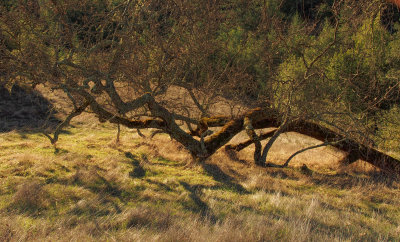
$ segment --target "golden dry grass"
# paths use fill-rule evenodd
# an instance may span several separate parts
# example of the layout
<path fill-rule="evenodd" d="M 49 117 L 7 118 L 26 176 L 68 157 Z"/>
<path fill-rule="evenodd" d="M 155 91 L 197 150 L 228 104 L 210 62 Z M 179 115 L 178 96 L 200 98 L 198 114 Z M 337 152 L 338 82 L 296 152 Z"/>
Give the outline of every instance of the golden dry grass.
<path fill-rule="evenodd" d="M 122 129 L 121 144 L 115 144 L 116 126 L 87 122 L 90 116 L 76 120 L 66 134 L 61 135 L 56 151 L 41 134 L 12 132 L 0 134 L 0 238 L 5 241 L 274 241 L 278 240 L 293 241 L 325 240 L 330 241 L 400 241 L 400 185 L 399 181 L 359 162 L 350 167 L 338 168 L 337 163 L 342 154 L 328 147 L 311 151 L 298 157 L 285 169 L 255 167 L 252 163 L 251 147 L 239 152 L 236 159 L 231 159 L 224 151 L 220 151 L 203 165 L 186 168 L 186 163 L 190 157 L 183 147 L 170 139 L 167 135 L 158 135 L 153 140 L 140 138 L 135 131 Z M 269 162 L 282 163 L 293 152 L 316 141 L 297 134 L 288 134 L 279 138 L 272 148 Z M 300 166 L 304 163 L 310 168 L 311 172 L 304 172 Z M 245 137 L 240 135 L 233 142 L 238 142 Z"/>

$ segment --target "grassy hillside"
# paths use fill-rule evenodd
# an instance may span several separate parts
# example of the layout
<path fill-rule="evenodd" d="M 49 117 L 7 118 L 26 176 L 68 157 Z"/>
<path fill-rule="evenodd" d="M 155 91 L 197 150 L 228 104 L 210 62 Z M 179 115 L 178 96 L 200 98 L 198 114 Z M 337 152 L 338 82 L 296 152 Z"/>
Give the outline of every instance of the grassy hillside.
<path fill-rule="evenodd" d="M 314 161 L 307 161 L 307 155 L 296 161 L 287 169 L 262 168 L 252 166 L 250 149 L 242 151 L 235 160 L 221 151 L 201 166 L 187 167 L 186 162 L 190 157 L 181 146 L 164 135 L 156 136 L 153 140 L 140 138 L 136 132 L 123 129 L 120 144 L 115 143 L 116 127 L 108 124 L 96 124 L 87 116 L 74 121 L 74 126 L 61 136 L 56 150 L 42 134 L 17 131 L 0 134 L 0 237 L 6 241 L 55 241 L 121 241 L 266 241 L 347 240 L 400 241 L 400 184 L 398 180 L 384 176 L 377 171 L 359 164 L 349 168 L 339 169 L 331 164 L 319 164 L 330 154 L 315 150 Z M 271 159 L 281 156 L 286 151 L 282 140 L 275 145 Z M 300 168 L 302 163 L 306 164 L 310 169 Z"/>

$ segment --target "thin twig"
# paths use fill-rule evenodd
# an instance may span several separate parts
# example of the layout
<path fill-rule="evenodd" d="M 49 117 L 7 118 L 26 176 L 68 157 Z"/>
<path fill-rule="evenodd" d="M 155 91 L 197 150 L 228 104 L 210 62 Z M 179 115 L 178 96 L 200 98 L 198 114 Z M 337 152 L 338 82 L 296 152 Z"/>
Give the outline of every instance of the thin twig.
<path fill-rule="evenodd" d="M 345 140 L 346 139 L 340 139 L 342 140 L 331 142 L 326 142 L 316 145 L 308 147 L 307 147 L 296 152 L 290 156 L 282 166 L 283 167 L 287 167 L 290 161 L 296 156 L 301 153 L 305 152 L 305 151 L 321 147 L 331 145 L 337 144 Z"/>

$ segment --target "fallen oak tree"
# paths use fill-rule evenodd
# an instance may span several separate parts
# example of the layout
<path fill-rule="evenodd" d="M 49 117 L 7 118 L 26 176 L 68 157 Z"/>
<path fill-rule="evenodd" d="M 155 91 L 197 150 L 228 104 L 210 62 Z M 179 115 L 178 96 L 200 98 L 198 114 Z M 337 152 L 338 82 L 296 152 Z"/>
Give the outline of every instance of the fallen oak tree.
<path fill-rule="evenodd" d="M 260 33 L 277 33 L 272 39 L 262 35 L 258 38 L 255 30 L 248 30 L 240 37 L 239 46 L 230 47 L 231 33 L 235 33 L 239 23 L 234 22 L 242 13 L 228 10 L 223 3 L 205 1 L 195 2 L 183 2 L 178 6 L 175 1 L 123 1 L 116 5 L 108 4 L 93 9 L 91 1 L 47 1 L 40 1 L 39 15 L 24 8 L 6 9 L 2 7 L 0 38 L 15 42 L 12 48 L 0 45 L 0 69 L 7 71 L 0 81 L 19 82 L 33 86 L 42 84 L 65 92 L 75 108 L 58 129 L 65 127 L 73 117 L 89 110 L 96 115 L 101 122 L 109 122 L 135 129 L 153 128 L 169 134 L 171 138 L 182 144 L 192 155 L 194 161 L 202 162 L 228 143 L 235 135 L 244 130 L 250 139 L 239 147 L 255 143 L 254 161 L 257 165 L 265 166 L 268 150 L 280 133 L 291 131 L 302 133 L 326 142 L 349 153 L 345 162 L 350 163 L 360 158 L 382 169 L 399 174 L 399 161 L 377 150 L 373 146 L 321 125 L 311 118 L 289 120 L 282 115 L 283 106 L 292 106 L 299 117 L 311 116 L 315 110 L 320 114 L 333 112 L 339 124 L 344 113 L 355 117 L 371 117 L 380 104 L 391 97 L 384 86 L 380 88 L 363 82 L 376 78 L 376 74 L 367 72 L 372 68 L 361 69 L 365 72 L 355 76 L 363 78 L 353 80 L 353 74 L 361 70 L 348 69 L 349 75 L 340 72 L 342 65 L 327 67 L 326 63 L 340 63 L 341 59 L 336 58 L 354 37 L 362 33 L 363 21 L 353 26 L 346 26 L 355 15 L 344 16 L 335 14 L 335 18 L 344 18 L 328 28 L 314 44 L 312 26 L 291 24 L 295 32 L 288 31 L 286 21 L 273 14 L 259 23 Z M 243 114 L 230 117 L 222 117 L 210 112 L 217 98 L 231 99 L 237 104 L 247 97 L 251 98 L 252 105 L 263 107 L 251 109 Z M 71 19 L 71 13 L 78 13 L 83 9 L 91 9 L 97 12 L 86 12 L 85 17 L 95 14 L 98 18 Z M 254 130 L 273 127 L 278 130 L 258 136 Z M 168 91 L 178 87 L 186 90 L 185 94 L 168 95 Z M 351 10 L 353 5 L 337 4 L 333 10 Z M 269 101 L 276 110 L 254 102 Z M 271 137 L 267 145 L 262 150 L 261 140 Z M 52 137 L 48 134 L 49 139 L 55 145 L 59 132 Z M 346 53 L 353 53 L 357 46 L 349 46 Z M 247 48 L 252 49 L 250 56 L 241 52 Z M 181 122 L 188 124 L 189 132 L 181 126 Z M 220 127 L 219 131 L 211 132 L 210 127 Z M 350 123 L 351 128 L 357 129 L 358 123 Z M 251 66 L 247 66 L 253 59 L 258 61 Z M 354 36 L 348 33 L 348 29 L 354 29 Z M 391 91 L 399 85 L 389 85 Z M 270 3 L 263 3 L 266 10 Z M 328 75 L 333 70 L 337 75 Z M 185 103 L 186 98 L 190 100 L 191 104 Z"/>
<path fill-rule="evenodd" d="M 328 128 L 315 123 L 303 120 L 290 123 L 285 129 L 285 132 L 295 132 L 303 134 L 324 142 L 323 144 L 332 146 L 349 154 L 340 162 L 346 164 L 350 164 L 360 159 L 364 160 L 378 168 L 391 173 L 400 174 L 400 161 L 374 148 L 356 141 L 353 139 L 347 138 L 343 135 Z M 234 145 L 228 145 L 224 148 L 232 150 L 239 151 L 252 144 L 255 144 L 255 163 L 262 166 L 267 165 L 264 161 L 256 160 L 261 158 L 261 150 L 259 142 L 264 139 L 271 138 L 276 130 L 273 130 L 266 133 L 262 134 L 257 138 L 251 137 L 247 141 Z M 210 151 L 214 151 L 213 146 L 217 146 L 217 140 L 222 140 L 222 138 L 218 138 L 219 135 L 224 136 L 228 136 L 224 132 L 228 133 L 231 132 L 237 134 L 235 127 L 234 122 L 227 122 L 218 133 L 206 140 L 205 142 Z M 267 118 L 258 116 L 259 119 L 254 119 L 252 126 L 258 129 L 274 127 L 279 127 L 278 123 L 278 119 L 272 115 Z M 246 129 L 245 120 L 251 117 L 257 117 L 257 114 L 266 114 L 265 110 L 259 109 L 252 110 L 236 121 L 243 123 L 243 125 L 239 132 Z M 317 145 L 312 148 L 317 148 L 323 145 Z M 211 124 L 215 125 L 215 121 Z M 282 167 L 288 166 L 287 164 Z"/>
<path fill-rule="evenodd" d="M 188 132 L 184 131 L 175 121 L 183 119 L 179 116 L 176 116 L 158 103 L 149 93 L 137 99 L 144 100 L 140 105 L 147 105 L 154 118 L 143 120 L 129 120 L 128 118 L 117 116 L 104 109 L 87 91 L 78 88 L 74 90 L 77 91 L 85 98 L 91 109 L 98 117 L 100 121 L 121 124 L 129 128 L 155 128 L 169 134 L 171 138 L 179 142 L 191 153 L 194 162 L 202 162 L 214 154 L 220 148 L 227 144 L 235 135 L 246 129 L 250 139 L 242 143 L 235 145 L 228 145 L 224 148 L 238 151 L 254 143 L 255 147 L 254 157 L 256 165 L 267 166 L 265 160 L 261 160 L 261 145 L 259 141 L 272 137 L 277 130 L 274 130 L 258 136 L 255 134 L 254 129 L 258 129 L 276 127 L 280 127 L 278 112 L 267 108 L 255 108 L 250 110 L 236 118 L 220 117 L 204 117 L 197 121 L 185 119 L 185 121 L 195 124 L 197 123 L 197 128 Z M 282 132 L 297 132 L 325 142 L 330 145 L 348 153 L 346 157 L 342 162 L 346 164 L 350 164 L 361 159 L 387 172 L 400 174 L 400 161 L 374 148 L 357 141 L 353 139 L 347 138 L 343 135 L 328 128 L 312 122 L 304 120 L 297 120 L 289 123 Z M 202 135 L 208 132 L 210 127 L 221 127 L 219 131 L 205 137 Z M 124 103 L 123 107 L 132 106 L 136 106 L 138 103 L 130 102 L 135 104 L 128 105 Z M 194 138 L 196 136 L 201 137 L 200 141 Z"/>
<path fill-rule="evenodd" d="M 339 162 L 348 165 L 360 159 L 361 159 L 387 172 L 392 173 L 400 174 L 400 161 L 374 148 L 351 139 L 344 136 L 327 128 L 311 122 L 301 121 L 290 125 L 284 132 L 297 132 L 314 138 L 323 142 L 324 143 L 302 149 L 294 154 L 282 165 L 264 164 L 268 166 L 268 165 L 280 167 L 286 167 L 291 159 L 296 155 L 307 150 L 329 145 L 339 149 L 347 153 L 346 157 Z M 254 143 L 252 139 L 251 139 L 235 145 L 227 145 L 225 148 L 229 150 L 239 151 Z M 275 131 L 273 130 L 260 135 L 260 140 L 266 139 L 272 137 Z"/>

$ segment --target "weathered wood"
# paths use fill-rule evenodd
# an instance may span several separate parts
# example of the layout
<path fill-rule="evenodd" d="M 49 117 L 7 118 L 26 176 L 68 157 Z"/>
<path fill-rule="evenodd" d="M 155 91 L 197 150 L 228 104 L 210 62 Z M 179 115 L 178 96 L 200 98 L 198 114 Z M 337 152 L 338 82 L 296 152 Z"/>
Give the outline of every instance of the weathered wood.
<path fill-rule="evenodd" d="M 274 113 L 268 109 L 256 108 L 247 112 L 239 117 L 228 122 L 217 132 L 205 139 L 205 146 L 208 153 L 210 155 L 230 141 L 233 137 L 244 129 L 244 118 L 248 118 L 252 120 L 253 123 L 256 123 L 267 117 Z"/>
<path fill-rule="evenodd" d="M 287 167 L 289 163 L 293 158 L 299 154 L 309 150 L 325 146 L 332 145 L 337 142 L 326 142 L 316 145 L 307 147 L 300 150 L 294 153 L 288 158 L 284 164 L 279 166 L 280 167 Z M 268 167 L 268 164 L 267 165 Z"/>
<path fill-rule="evenodd" d="M 230 144 L 226 145 L 226 149 L 228 149 L 233 150 L 238 152 L 247 147 L 253 144 L 253 140 L 251 139 L 248 140 L 243 142 L 235 145 Z M 266 133 L 259 135 L 259 139 L 262 140 L 272 137 L 275 131 L 276 130 L 273 130 Z"/>
<path fill-rule="evenodd" d="M 332 144 L 332 146 L 349 153 L 347 160 L 348 163 L 351 163 L 359 159 L 361 159 L 385 171 L 398 174 L 400 175 L 400 161 L 374 148 L 361 143 L 349 138 L 330 129 L 311 122 L 305 121 L 301 121 L 291 124 L 286 130 L 300 133 L 317 139 L 323 141 L 327 141 L 329 142 L 337 140 L 342 140 L 344 141 Z"/>
<path fill-rule="evenodd" d="M 85 110 L 89 105 L 89 103 L 87 102 L 80 107 L 78 107 L 71 112 L 65 119 L 64 121 L 57 126 L 53 134 L 53 137 L 51 137 L 48 133 L 44 132 L 43 134 L 50 140 L 51 144 L 55 146 L 58 140 L 59 136 L 62 131 L 62 129 L 69 125 L 72 119 L 80 114 L 85 111 Z"/>
<path fill-rule="evenodd" d="M 129 105 L 135 108 L 143 104 L 147 104 L 154 118 L 147 120 L 130 120 L 113 114 L 101 107 L 92 96 L 82 89 L 76 89 L 79 94 L 84 97 L 89 104 L 93 112 L 97 114 L 100 120 L 118 123 L 130 128 L 156 128 L 164 131 L 169 134 L 171 137 L 185 146 L 197 160 L 203 160 L 210 156 L 232 139 L 236 134 L 245 129 L 245 119 L 251 120 L 252 129 L 255 129 L 281 126 L 279 119 L 281 120 L 277 112 L 270 109 L 256 108 L 251 110 L 237 118 L 233 119 L 226 117 L 215 117 L 203 118 L 200 120 L 196 131 L 188 133 L 183 130 L 177 125 L 175 115 L 159 104 L 149 95 L 145 95 L 137 100 L 137 103 Z M 325 142 L 330 142 L 343 139 L 345 141 L 333 144 L 334 147 L 350 153 L 346 161 L 350 163 L 360 158 L 377 167 L 383 170 L 400 174 L 400 161 L 381 152 L 372 147 L 366 145 L 351 139 L 347 139 L 344 135 L 315 123 L 304 120 L 292 122 L 286 126 L 284 132 L 292 131 L 304 134 Z M 218 131 L 204 139 L 204 133 L 211 127 L 217 126 L 223 127 Z M 203 138 L 201 142 L 193 138 L 193 134 Z M 253 136 L 251 143 L 258 142 Z M 244 145 L 239 145 L 236 149 L 240 149 Z"/>
<path fill-rule="evenodd" d="M 254 154 L 254 160 L 257 165 L 262 165 L 261 156 L 261 151 L 262 147 L 261 143 L 260 138 L 256 133 L 252 125 L 252 122 L 250 118 L 246 117 L 244 119 L 244 127 L 246 132 L 250 139 L 254 144 L 255 145 Z"/>
<path fill-rule="evenodd" d="M 191 130 L 190 134 L 193 136 L 201 137 L 204 132 L 208 130 L 209 127 L 221 127 L 225 125 L 231 120 L 229 117 L 223 116 L 218 116 L 214 117 L 204 117 L 199 120 L 199 123 L 196 129 L 195 130 Z"/>
<path fill-rule="evenodd" d="M 324 142 L 332 142 L 331 146 L 332 146 L 348 153 L 348 155 L 342 162 L 349 164 L 358 160 L 361 159 L 384 171 L 400 175 L 400 161 L 374 148 L 350 138 L 333 130 L 315 123 L 303 120 L 291 123 L 286 127 L 285 132 L 295 132 L 303 134 Z M 270 118 L 257 121 L 254 126 L 258 128 L 265 128 L 270 127 L 271 124 L 276 124 L 278 120 L 273 120 Z M 253 143 L 251 139 L 235 146 L 230 146 L 230 148 L 238 151 Z M 271 133 L 266 133 L 262 138 L 267 138 L 273 135 Z M 343 141 L 336 142 L 341 139 Z"/>

